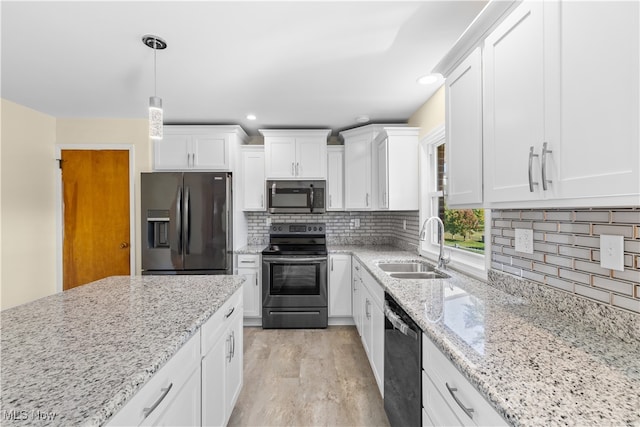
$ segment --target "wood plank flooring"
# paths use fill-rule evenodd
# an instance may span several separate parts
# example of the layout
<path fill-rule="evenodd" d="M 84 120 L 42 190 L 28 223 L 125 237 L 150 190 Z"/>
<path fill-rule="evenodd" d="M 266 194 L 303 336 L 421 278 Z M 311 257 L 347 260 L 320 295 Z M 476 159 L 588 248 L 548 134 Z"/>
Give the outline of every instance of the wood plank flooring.
<path fill-rule="evenodd" d="M 243 389 L 229 421 L 229 426 L 389 426 L 379 391 L 356 329 L 352 326 L 335 326 L 324 329 L 295 329 L 265 330 L 253 327 L 244 328 L 244 382 Z"/>

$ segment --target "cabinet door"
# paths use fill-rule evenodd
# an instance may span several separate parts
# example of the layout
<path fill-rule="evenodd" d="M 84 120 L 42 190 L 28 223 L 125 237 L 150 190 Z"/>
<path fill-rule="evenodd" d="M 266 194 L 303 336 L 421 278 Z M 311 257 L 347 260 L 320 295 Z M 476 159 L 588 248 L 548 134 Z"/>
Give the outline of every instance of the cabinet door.
<path fill-rule="evenodd" d="M 202 359 L 202 425 L 211 426 L 222 426 L 226 424 L 225 402 L 226 368 L 231 348 L 231 338 L 229 333 L 224 333 L 222 336 L 211 349 Z"/>
<path fill-rule="evenodd" d="M 373 303 L 370 295 L 365 286 L 361 286 L 362 294 L 362 313 L 362 342 L 369 361 L 371 365 L 373 364 L 372 357 L 372 307 Z"/>
<path fill-rule="evenodd" d="M 328 147 L 327 162 L 327 187 L 328 191 L 326 203 L 328 211 L 335 211 L 344 210 L 344 146 L 339 147 Z"/>
<path fill-rule="evenodd" d="M 163 139 L 154 141 L 154 170 L 178 170 L 190 168 L 191 159 L 190 155 L 191 137 L 187 135 L 173 135 L 165 133 Z"/>
<path fill-rule="evenodd" d="M 201 421 L 201 382 L 200 369 L 195 369 L 191 374 L 185 384 L 181 387 L 176 396 L 162 413 L 158 414 L 158 418 L 154 419 L 150 425 L 159 426 L 193 426 L 200 425 Z"/>
<path fill-rule="evenodd" d="M 352 270 L 352 309 L 354 320 L 355 325 L 359 335 L 362 336 L 362 310 L 361 312 L 362 304 L 362 287 L 360 277 L 357 273 L 357 269 L 360 268 L 355 260 Z"/>
<path fill-rule="evenodd" d="M 351 139 L 345 143 L 345 208 L 348 210 L 370 210 L 372 207 L 371 187 L 372 148 L 371 139 L 366 136 Z"/>
<path fill-rule="evenodd" d="M 561 52 L 561 114 L 562 120 L 560 145 L 550 147 L 553 151 L 548 160 L 557 162 L 557 175 L 552 177 L 561 198 L 582 198 L 605 197 L 600 203 L 606 206 L 616 203 L 638 205 L 640 188 L 640 127 L 639 120 L 640 54 L 639 3 L 635 1 L 625 2 L 581 2 L 560 2 L 552 4 L 560 18 L 558 40 Z M 607 198 L 626 196 L 628 201 L 607 201 Z M 603 79 L 603 70 L 612 77 Z"/>
<path fill-rule="evenodd" d="M 225 405 L 226 409 L 225 426 L 228 421 L 241 391 L 243 382 L 243 329 L 242 314 L 238 312 L 233 315 L 231 319 L 230 329 L 231 339 L 231 355 L 226 367 L 225 378 Z"/>
<path fill-rule="evenodd" d="M 541 192 L 539 184 L 530 193 L 528 172 L 531 165 L 532 182 L 540 182 L 540 157 L 532 157 L 529 164 L 529 149 L 534 146 L 534 154 L 539 156 L 542 145 L 545 140 L 545 84 L 543 22 L 543 2 L 525 1 L 485 39 L 484 61 L 485 89 L 484 141 L 487 148 L 485 154 L 485 198 L 490 202 L 522 201 L 539 199 Z"/>
<path fill-rule="evenodd" d="M 242 176 L 243 204 L 242 209 L 245 211 L 265 211 L 265 166 L 264 151 L 246 151 L 242 152 Z"/>
<path fill-rule="evenodd" d="M 447 78 L 445 88 L 446 98 L 447 172 L 448 180 L 447 203 L 449 207 L 456 206 L 481 206 L 483 199 L 482 191 L 483 173 L 482 166 L 483 162 L 482 141 L 482 92 L 481 51 L 478 46 Z"/>
<path fill-rule="evenodd" d="M 227 136 L 222 134 L 214 135 L 194 135 L 192 138 L 192 144 L 191 149 L 193 158 L 191 167 L 195 169 L 206 170 L 230 171 L 229 158 L 229 140 Z"/>
<path fill-rule="evenodd" d="M 328 314 L 330 317 L 345 316 L 352 316 L 351 285 L 351 256 L 342 254 L 334 254 L 329 256 L 329 299 Z"/>
<path fill-rule="evenodd" d="M 379 206 L 380 209 L 389 209 L 389 179 L 388 156 L 388 137 L 380 141 L 377 146 L 378 164 L 378 175 L 377 186 Z"/>
<path fill-rule="evenodd" d="M 265 137 L 265 156 L 266 178 L 278 178 L 283 179 L 295 177 L 296 153 L 296 142 L 294 137 Z"/>
<path fill-rule="evenodd" d="M 295 169 L 296 173 L 296 177 L 303 179 L 317 179 L 326 180 L 327 176 L 326 164 L 327 156 L 327 146 L 326 139 L 314 137 L 296 137 L 296 164 Z"/>
<path fill-rule="evenodd" d="M 372 368 L 382 397 L 384 397 L 384 343 L 385 321 L 383 310 L 374 302 L 372 302 L 370 310 L 371 314 L 371 332 L 372 340 L 371 344 L 372 362 Z"/>
<path fill-rule="evenodd" d="M 261 293 L 259 275 L 259 269 L 248 269 L 238 268 L 238 275 L 244 276 L 246 280 L 243 285 L 243 296 L 244 308 L 243 312 L 245 317 L 261 317 Z"/>

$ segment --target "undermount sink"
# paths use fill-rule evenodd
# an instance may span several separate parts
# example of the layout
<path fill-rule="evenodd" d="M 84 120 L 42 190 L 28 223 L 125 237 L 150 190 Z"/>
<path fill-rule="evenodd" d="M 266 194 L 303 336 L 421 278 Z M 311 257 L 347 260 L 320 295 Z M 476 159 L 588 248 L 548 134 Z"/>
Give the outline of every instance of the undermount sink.
<path fill-rule="evenodd" d="M 420 262 L 410 262 L 406 263 L 394 262 L 380 262 L 376 265 L 391 277 L 398 279 L 434 279 L 449 278 L 449 276 L 443 273 L 436 271 L 434 267 L 428 264 Z"/>

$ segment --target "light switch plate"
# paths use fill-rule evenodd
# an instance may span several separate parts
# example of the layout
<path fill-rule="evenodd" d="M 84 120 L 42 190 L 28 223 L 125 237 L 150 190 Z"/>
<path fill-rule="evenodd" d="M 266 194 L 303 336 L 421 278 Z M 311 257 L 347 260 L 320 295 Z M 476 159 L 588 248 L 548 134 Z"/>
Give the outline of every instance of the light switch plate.
<path fill-rule="evenodd" d="M 602 235 L 600 237 L 600 265 L 604 268 L 620 271 L 624 270 L 624 236 Z"/>
<path fill-rule="evenodd" d="M 354 221 L 354 226 L 355 228 L 359 228 L 360 226 L 360 220 L 359 218 L 355 218 Z"/>
<path fill-rule="evenodd" d="M 266 224 L 267 226 L 271 226 L 272 225 L 272 221 L 271 217 L 267 216 L 266 219 Z"/>
<path fill-rule="evenodd" d="M 529 229 L 515 229 L 515 251 L 518 252 L 530 254 L 533 254 L 533 230 Z"/>

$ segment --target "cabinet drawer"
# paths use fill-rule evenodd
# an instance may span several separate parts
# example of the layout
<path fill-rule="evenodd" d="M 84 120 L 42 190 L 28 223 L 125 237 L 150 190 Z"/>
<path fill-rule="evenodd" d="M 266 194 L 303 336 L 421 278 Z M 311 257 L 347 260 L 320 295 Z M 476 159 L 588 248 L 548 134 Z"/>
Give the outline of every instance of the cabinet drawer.
<path fill-rule="evenodd" d="M 201 351 L 202 355 L 207 354 L 210 349 L 215 345 L 221 335 L 225 331 L 233 313 L 238 312 L 242 312 L 243 308 L 243 301 L 242 297 L 243 293 L 243 289 L 242 287 L 236 291 L 228 301 L 224 303 L 222 307 L 216 311 L 212 317 L 202 326 L 202 336 Z"/>
<path fill-rule="evenodd" d="M 381 310 L 384 306 L 384 290 L 382 286 L 378 282 L 367 270 L 361 269 L 362 273 L 361 274 L 362 280 L 369 292 L 373 300 L 378 306 Z"/>
<path fill-rule="evenodd" d="M 468 419 L 463 422 L 456 417 L 454 411 L 440 394 L 432 381 L 427 376 L 422 370 L 422 382 L 423 416 L 423 426 L 474 426 L 473 420 Z M 424 419 L 425 415 L 428 419 Z"/>
<path fill-rule="evenodd" d="M 176 398 L 183 386 L 191 377 L 194 370 L 198 370 L 199 377 L 200 357 L 200 331 L 198 331 L 132 398 L 109 422 L 108 426 L 120 426 L 139 425 L 144 422 L 147 417 L 153 417 L 166 411 L 169 404 Z M 145 415 L 146 409 L 155 407 L 150 415 Z"/>
<path fill-rule="evenodd" d="M 237 258 L 238 262 L 237 268 L 259 268 L 260 264 L 260 255 L 246 254 L 239 254 Z"/>
<path fill-rule="evenodd" d="M 507 426 L 506 422 L 474 387 L 433 343 L 427 336 L 423 334 L 423 367 L 425 374 L 461 422 L 465 425 L 494 425 Z M 462 406 L 473 410 L 470 415 L 463 410 Z"/>

